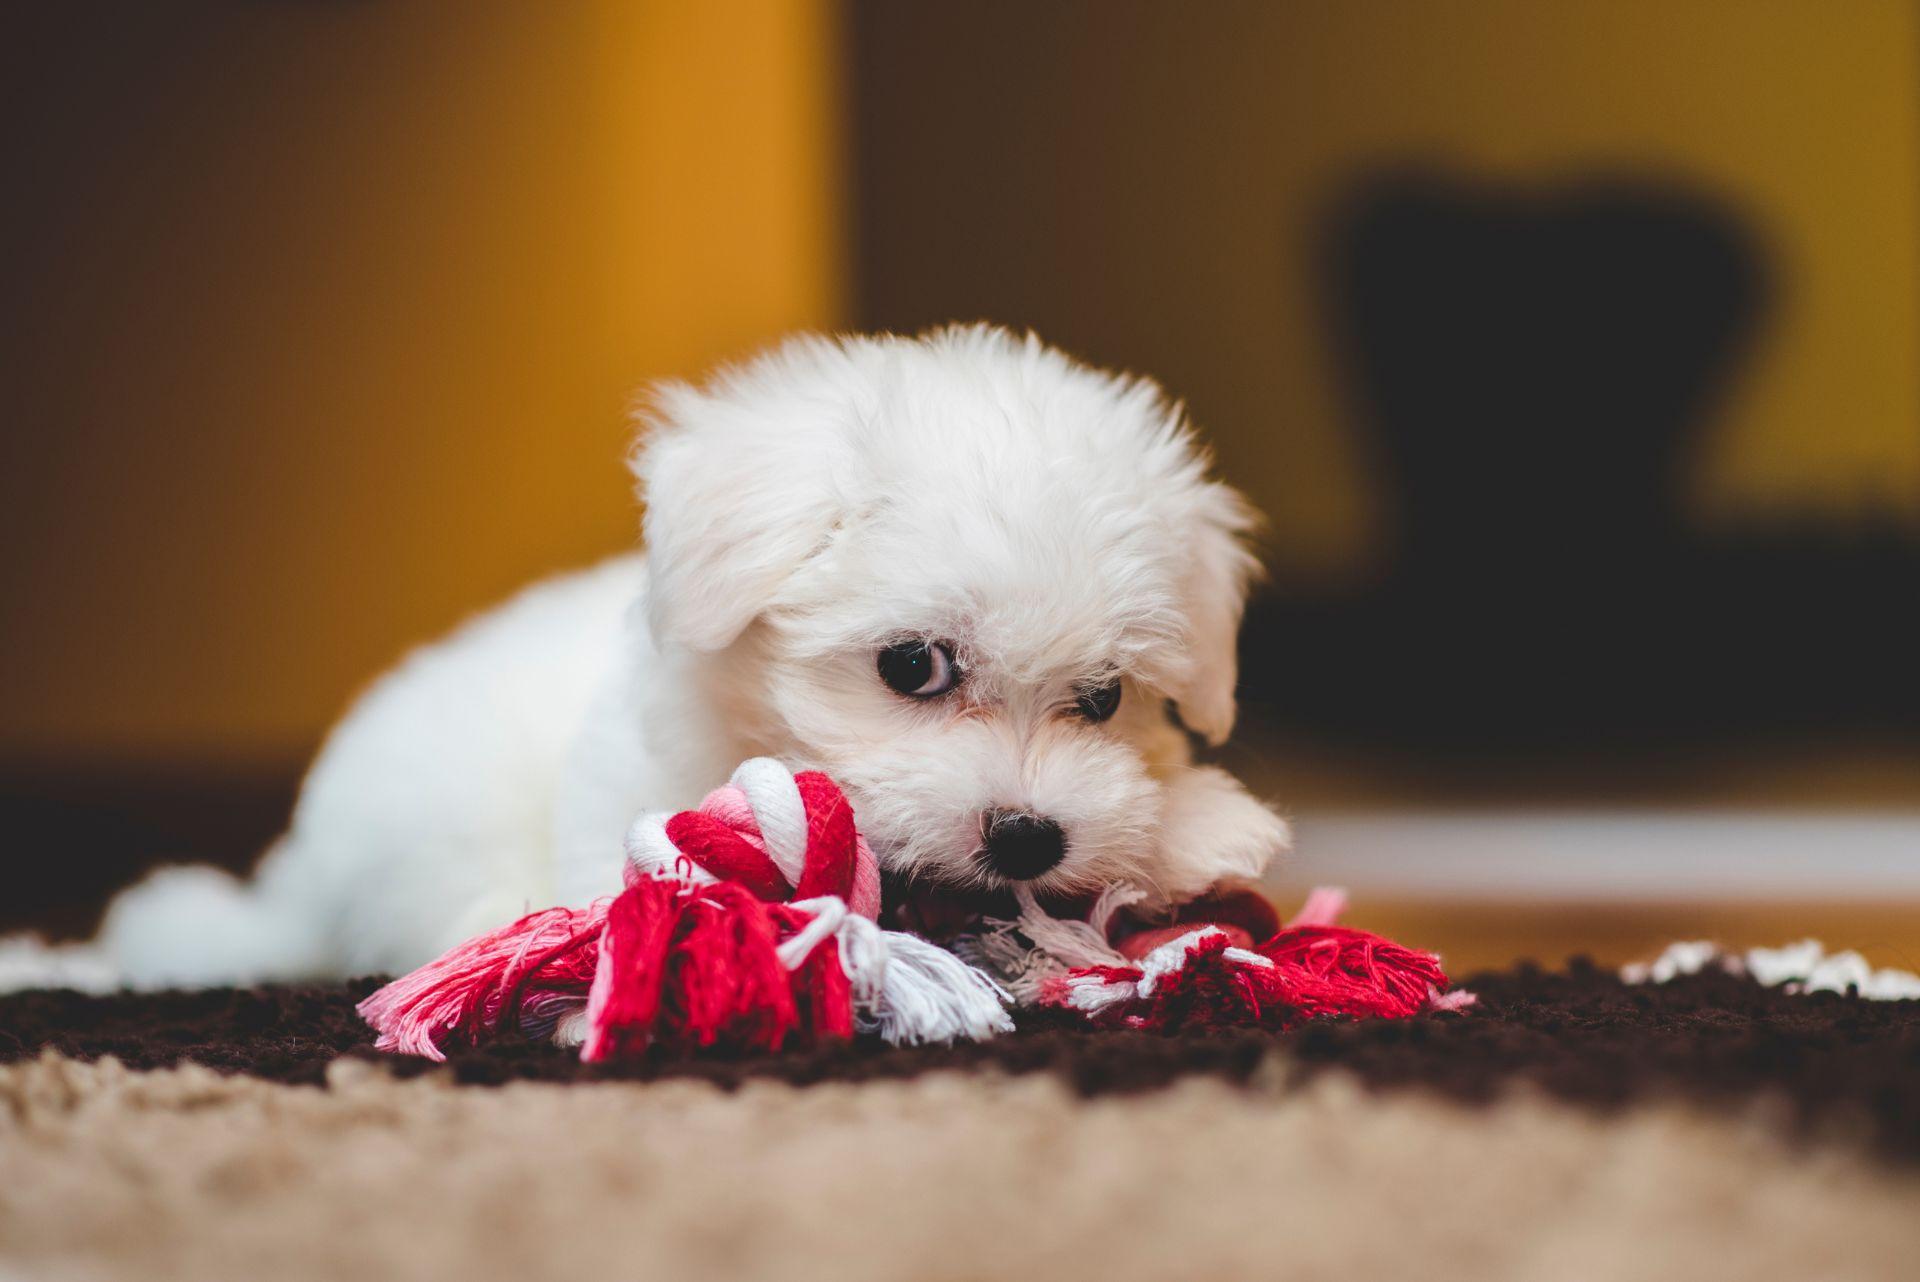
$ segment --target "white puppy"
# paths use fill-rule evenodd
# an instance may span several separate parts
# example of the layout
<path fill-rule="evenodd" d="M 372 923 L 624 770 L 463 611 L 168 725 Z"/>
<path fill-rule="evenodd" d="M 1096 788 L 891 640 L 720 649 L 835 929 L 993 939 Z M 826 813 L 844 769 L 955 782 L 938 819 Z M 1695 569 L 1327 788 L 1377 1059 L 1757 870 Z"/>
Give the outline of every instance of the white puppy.
<path fill-rule="evenodd" d="M 332 734 L 307 777 L 289 830 L 248 885 L 207 869 L 166 869 L 118 898 L 96 943 L 59 952 L 13 950 L 0 983 L 191 984 L 404 971 L 469 935 L 554 902 L 579 903 L 619 889 L 623 831 L 641 810 L 689 807 L 747 756 L 770 755 L 827 772 L 845 788 L 886 872 L 953 887 L 1031 886 L 1068 895 L 1126 879 L 1164 903 L 1260 870 L 1288 841 L 1287 825 L 1221 770 L 1190 764 L 1189 730 L 1217 744 L 1235 720 L 1235 637 L 1254 560 L 1241 541 L 1252 515 L 1238 494 L 1212 479 L 1180 411 L 1150 382 L 1093 371 L 1032 339 L 969 326 L 905 338 L 796 339 L 697 388 L 673 383 L 657 391 L 634 463 L 644 499 L 646 552 L 536 586 L 415 654 L 375 685 Z"/>

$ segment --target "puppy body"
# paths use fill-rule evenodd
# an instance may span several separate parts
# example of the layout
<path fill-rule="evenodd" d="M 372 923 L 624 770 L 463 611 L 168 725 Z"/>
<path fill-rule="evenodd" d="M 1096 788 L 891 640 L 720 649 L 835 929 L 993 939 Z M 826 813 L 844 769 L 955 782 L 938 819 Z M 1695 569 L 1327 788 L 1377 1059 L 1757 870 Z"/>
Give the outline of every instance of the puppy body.
<path fill-rule="evenodd" d="M 692 806 L 741 759 L 765 753 L 833 774 L 886 869 L 942 886 L 1005 885 L 981 850 L 988 815 L 1034 815 L 1061 833 L 1061 854 L 1029 884 L 1071 894 L 1126 880 L 1166 903 L 1259 871 L 1288 842 L 1286 824 L 1220 770 L 1191 764 L 1189 730 L 1216 743 L 1232 728 L 1235 635 L 1253 560 L 1241 542 L 1251 517 L 1235 493 L 1211 479 L 1181 417 L 1152 384 L 1090 371 L 1035 341 L 976 326 L 906 339 L 795 340 L 696 389 L 674 384 L 659 391 L 634 465 L 643 489 L 647 551 L 539 585 L 412 656 L 370 689 L 330 737 L 307 778 L 289 831 L 247 885 L 204 869 L 165 870 L 115 901 L 99 941 L 77 952 L 0 955 L 0 983 L 194 984 L 402 970 L 533 907 L 586 901 L 619 888 L 623 832 L 639 811 Z M 875 656 L 900 645 L 951 659 L 951 688 L 919 696 L 888 687 Z M 1090 689 L 1118 695 L 1118 708 L 1087 702 Z"/>

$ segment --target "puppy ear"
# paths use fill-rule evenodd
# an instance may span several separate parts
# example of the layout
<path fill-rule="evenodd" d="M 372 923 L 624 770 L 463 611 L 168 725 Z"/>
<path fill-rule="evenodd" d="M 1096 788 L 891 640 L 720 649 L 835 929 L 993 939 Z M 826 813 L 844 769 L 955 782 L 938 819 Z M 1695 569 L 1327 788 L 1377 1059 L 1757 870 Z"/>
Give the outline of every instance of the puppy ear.
<path fill-rule="evenodd" d="M 631 462 L 644 504 L 643 529 L 648 557 L 647 622 L 657 641 L 703 652 L 719 651 L 732 643 L 753 620 L 778 603 L 782 588 L 823 544 L 834 526 L 838 507 L 829 458 L 831 433 L 820 430 L 821 404 L 793 393 L 770 360 L 724 376 L 706 391 L 676 382 L 656 387 L 644 416 L 643 436 Z"/>
<path fill-rule="evenodd" d="M 1185 519 L 1188 567 L 1185 594 L 1189 632 L 1186 665 L 1171 694 L 1183 723 L 1216 747 L 1230 735 L 1236 717 L 1237 639 L 1248 590 L 1261 568 L 1245 540 L 1259 523 L 1252 506 L 1235 490 L 1219 482 L 1199 482 Z"/>

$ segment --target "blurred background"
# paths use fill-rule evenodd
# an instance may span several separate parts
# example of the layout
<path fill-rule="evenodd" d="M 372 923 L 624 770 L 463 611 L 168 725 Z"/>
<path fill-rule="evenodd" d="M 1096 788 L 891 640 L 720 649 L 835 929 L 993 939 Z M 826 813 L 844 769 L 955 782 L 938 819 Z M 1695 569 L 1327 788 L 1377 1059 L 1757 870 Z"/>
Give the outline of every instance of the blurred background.
<path fill-rule="evenodd" d="M 304 763 L 352 694 L 398 654 L 531 579 L 629 546 L 637 520 L 623 464 L 632 394 L 802 328 L 904 329 L 980 317 L 1028 328 L 1096 363 L 1152 373 L 1191 407 L 1231 479 L 1266 511 L 1269 581 L 1251 610 L 1243 648 L 1244 729 L 1230 762 L 1297 817 L 1302 847 L 1276 889 L 1343 881 L 1357 893 L 1356 920 L 1476 964 L 1587 951 L 1617 962 L 1683 935 L 1769 943 L 1811 932 L 1912 968 L 1920 954 L 1920 6 L 1905 0 L 1657 0 L 898 4 L 795 0 L 484 3 L 258 0 L 250 3 L 16 3 L 0 59 L 0 815 L 8 857 L 0 926 L 85 930 L 109 891 L 160 858 L 246 864 L 283 821 Z"/>

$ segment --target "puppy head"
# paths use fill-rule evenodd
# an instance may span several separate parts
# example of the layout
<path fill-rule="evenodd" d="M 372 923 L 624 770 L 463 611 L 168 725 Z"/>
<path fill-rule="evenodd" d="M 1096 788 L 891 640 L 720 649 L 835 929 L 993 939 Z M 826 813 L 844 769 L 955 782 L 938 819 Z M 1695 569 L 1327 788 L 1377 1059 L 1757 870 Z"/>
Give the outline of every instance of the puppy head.
<path fill-rule="evenodd" d="M 862 828 L 889 870 L 953 886 L 999 886 L 1015 880 L 1064 895 L 1127 879 L 1172 898 L 1195 893 L 1222 876 L 1252 874 L 1285 840 L 1284 824 L 1236 789 L 1191 823 L 1198 776 L 1169 708 L 1208 741 L 1224 740 L 1234 722 L 1235 636 L 1254 561 L 1241 540 L 1253 518 L 1238 494 L 1211 479 L 1184 419 L 1152 383 L 1094 372 L 1036 341 L 971 326 L 909 339 L 796 340 L 697 389 L 665 387 L 635 462 L 646 502 L 650 624 L 659 645 L 704 654 L 734 702 L 749 747 L 827 771 L 850 793 Z"/>

